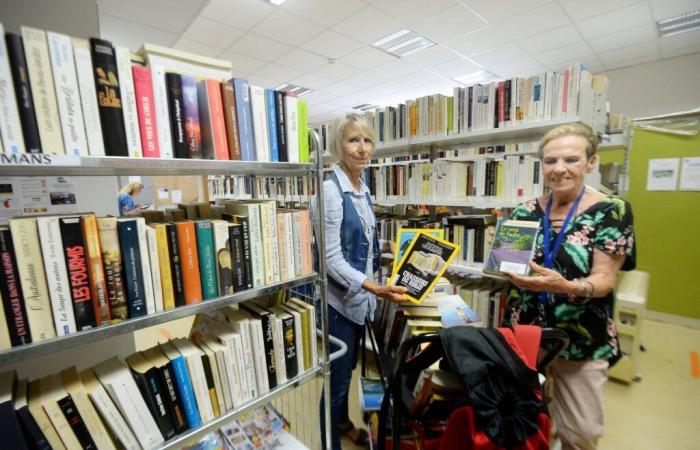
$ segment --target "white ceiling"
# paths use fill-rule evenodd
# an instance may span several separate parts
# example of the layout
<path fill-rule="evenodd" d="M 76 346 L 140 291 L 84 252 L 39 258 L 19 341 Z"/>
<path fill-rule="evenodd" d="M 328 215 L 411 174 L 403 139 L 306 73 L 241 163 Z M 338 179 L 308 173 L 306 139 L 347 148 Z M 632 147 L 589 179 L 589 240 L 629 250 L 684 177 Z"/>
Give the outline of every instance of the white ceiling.
<path fill-rule="evenodd" d="M 700 0 L 356 0 L 288 0 L 278 8 L 262 0 L 97 0 L 101 37 L 137 51 L 144 41 L 232 61 L 235 76 L 247 77 L 251 83 L 271 88 L 287 82 L 315 90 L 304 97 L 309 102 L 310 120 L 314 124 L 326 121 L 358 104 L 392 105 L 414 97 L 438 92 L 450 93 L 457 84 L 452 78 L 485 69 L 503 77 L 560 69 L 573 62 L 583 62 L 595 73 L 700 51 L 700 30 L 661 39 L 656 32 L 655 21 L 700 8 Z M 437 45 L 402 59 L 395 58 L 371 47 L 371 43 L 403 28 L 412 29 L 435 41 Z"/>

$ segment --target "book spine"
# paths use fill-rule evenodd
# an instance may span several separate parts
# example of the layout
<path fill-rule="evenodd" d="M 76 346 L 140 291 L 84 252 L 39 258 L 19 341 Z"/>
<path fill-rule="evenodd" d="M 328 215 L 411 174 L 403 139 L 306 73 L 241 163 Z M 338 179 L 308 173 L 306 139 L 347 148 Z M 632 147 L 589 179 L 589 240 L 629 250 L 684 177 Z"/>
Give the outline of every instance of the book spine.
<path fill-rule="evenodd" d="M 227 141 L 230 160 L 241 160 L 241 152 L 239 132 L 235 98 L 233 84 L 229 81 L 220 82 L 222 102 L 223 114 L 226 127 Z"/>
<path fill-rule="evenodd" d="M 27 74 L 27 67 L 21 38 L 17 35 L 8 33 L 5 40 L 0 43 L 0 132 L 4 149 L 8 154 L 35 153 L 41 153 L 41 147 L 29 82 Z M 0 38 L 5 35 L 3 27 L 0 23 Z"/>
<path fill-rule="evenodd" d="M 233 277 L 234 269 L 234 260 L 231 249 L 229 234 L 229 225 L 226 221 L 216 220 L 212 222 L 214 242 L 215 259 L 219 290 L 219 295 L 231 295 L 234 291 Z"/>
<path fill-rule="evenodd" d="M 29 443 L 31 448 L 39 450 L 51 450 L 51 446 L 38 425 L 32 416 L 27 406 L 25 406 L 17 410 L 16 413 L 22 425 L 22 427 L 26 432 L 26 436 L 30 441 Z"/>
<path fill-rule="evenodd" d="M 286 212 L 280 217 L 278 217 L 278 220 L 283 220 L 284 224 L 282 228 L 282 234 L 284 232 L 286 249 L 285 253 L 286 255 L 286 264 L 287 268 L 286 273 L 286 278 L 291 279 L 295 277 L 296 272 L 295 265 L 293 237 L 293 226 L 292 224 L 293 220 L 291 212 Z M 282 239 L 280 238 L 280 243 L 277 245 L 281 245 Z M 280 237 L 280 233 L 278 233 L 278 238 Z"/>
<path fill-rule="evenodd" d="M 252 318 L 254 319 L 250 319 L 251 336 L 253 348 L 253 355 L 255 359 L 255 370 L 258 392 L 260 396 L 270 391 L 268 379 L 266 360 L 266 355 L 264 343 L 264 339 L 262 327 L 262 323 L 260 319 Z"/>
<path fill-rule="evenodd" d="M 90 54 L 90 47 L 87 40 L 72 38 L 75 65 L 87 141 L 88 153 L 92 156 L 105 156 L 105 151 L 102 130 L 93 75 L 93 66 Z"/>
<path fill-rule="evenodd" d="M 303 163 L 307 163 L 310 161 L 308 127 L 308 104 L 302 100 L 297 100 L 298 114 L 298 128 L 299 150 L 299 158 L 298 162 Z"/>
<path fill-rule="evenodd" d="M 192 429 L 201 425 L 201 420 L 192 385 L 188 372 L 187 366 L 182 356 L 179 356 L 171 361 L 180 397 L 182 400 L 183 407 L 189 428 Z"/>
<path fill-rule="evenodd" d="M 277 362 L 274 342 L 275 342 L 274 336 L 275 332 L 274 315 L 267 313 L 261 316 L 266 360 L 269 388 L 272 389 L 277 386 L 278 382 L 277 371 Z"/>
<path fill-rule="evenodd" d="M 195 224 L 199 266 L 201 277 L 202 295 L 204 300 L 219 297 L 219 288 L 217 278 L 217 270 L 215 253 L 214 248 L 214 240 L 212 223 L 209 221 L 197 221 Z"/>
<path fill-rule="evenodd" d="M 70 395 L 68 395 L 56 401 L 81 446 L 82 449 L 87 450 L 97 450 L 97 447 L 92 438 L 83 419 L 77 409 Z"/>
<path fill-rule="evenodd" d="M 286 372 L 287 378 L 294 378 L 298 373 L 299 368 L 298 364 L 295 331 L 294 317 L 288 315 L 281 319 L 282 327 L 282 338 Z"/>
<path fill-rule="evenodd" d="M 292 218 L 292 235 L 294 270 L 294 276 L 298 277 L 302 275 L 302 247 L 301 224 L 301 211 L 295 211 L 291 214 Z"/>
<path fill-rule="evenodd" d="M 63 250 L 67 268 L 73 307 L 77 330 L 81 330 L 96 327 L 95 308 L 93 302 L 93 295 L 90 282 L 88 256 L 81 223 L 79 218 L 60 218 L 59 220 L 63 243 Z"/>
<path fill-rule="evenodd" d="M 296 163 L 300 162 L 299 157 L 299 139 L 298 116 L 297 98 L 285 92 L 284 101 L 286 141 L 287 145 L 287 158 L 288 162 Z"/>
<path fill-rule="evenodd" d="M 168 108 L 168 99 L 164 67 L 159 65 L 151 66 L 153 93 L 153 103 L 155 111 L 155 119 L 157 126 L 160 157 L 165 158 L 173 158 L 173 147 L 171 127 Z"/>
<path fill-rule="evenodd" d="M 0 295 L 2 299 L 5 316 L 12 346 L 16 346 L 32 342 L 27 313 L 25 305 L 11 233 L 9 229 L 0 229 L 0 268 L 3 276 L 0 279 Z"/>
<path fill-rule="evenodd" d="M 47 36 L 51 59 L 59 112 L 63 135 L 64 146 L 67 154 L 79 156 L 88 156 L 88 149 L 76 72 L 71 39 L 69 36 L 51 32 L 47 32 Z"/>
<path fill-rule="evenodd" d="M 284 384 L 287 380 L 285 350 L 283 326 L 282 321 L 280 318 L 273 314 L 272 316 L 273 328 L 273 345 L 275 357 L 276 376 L 277 384 L 280 385 Z"/>
<path fill-rule="evenodd" d="M 277 232 L 275 212 L 275 206 L 273 202 L 264 202 L 259 204 L 260 218 L 261 222 L 262 240 L 264 254 L 265 274 L 265 283 L 269 284 L 281 281 L 280 280 L 279 262 L 278 253 Z"/>
<path fill-rule="evenodd" d="M 106 156 L 129 156 L 124 117 L 120 83 L 117 68 L 114 49 L 109 41 L 91 38 L 90 41 L 92 60 L 94 67 L 94 81 L 97 94 L 97 99 Z"/>
<path fill-rule="evenodd" d="M 200 159 L 203 157 L 202 152 L 202 141 L 200 127 L 200 122 L 198 104 L 197 84 L 194 78 L 186 75 L 182 75 L 181 80 L 183 103 L 183 117 L 185 129 L 185 136 L 187 148 L 187 157 L 193 159 Z"/>
<path fill-rule="evenodd" d="M 208 92 L 208 87 L 205 80 L 201 80 L 196 83 L 197 89 L 197 98 L 199 119 L 201 140 L 201 149 L 203 159 L 216 159 L 214 144 L 212 117 Z"/>
<path fill-rule="evenodd" d="M 243 247 L 243 230 L 241 224 L 229 224 L 227 230 L 229 238 L 231 268 L 232 272 L 232 292 L 238 292 L 247 289 L 246 264 Z"/>
<path fill-rule="evenodd" d="M 60 227 L 58 217 L 37 218 L 37 226 L 40 239 L 49 292 L 51 300 L 54 323 L 58 337 L 76 332 L 76 325 L 71 298 L 70 284 L 63 249 Z"/>
<path fill-rule="evenodd" d="M 142 267 L 141 263 L 142 257 L 139 244 L 139 234 L 137 228 L 136 219 L 118 221 L 119 238 L 124 266 L 124 275 L 127 293 L 128 313 L 129 318 L 143 316 L 147 314 Z"/>
<path fill-rule="evenodd" d="M 109 324 L 111 320 L 109 305 L 108 289 L 106 283 L 100 246 L 96 217 L 92 214 L 83 216 L 81 220 L 88 262 L 89 276 L 97 325 Z"/>
<path fill-rule="evenodd" d="M 212 407 L 213 415 L 217 417 L 221 415 L 221 411 L 219 405 L 219 401 L 216 390 L 216 384 L 214 380 L 214 376 L 219 376 L 213 372 L 213 366 L 209 359 L 208 355 L 202 351 L 201 359 L 206 383 L 206 388 Z"/>
<path fill-rule="evenodd" d="M 253 287 L 255 280 L 255 276 L 253 270 L 253 258 L 251 248 L 250 223 L 247 217 L 244 217 L 240 222 L 241 226 L 242 244 L 245 272 L 245 289 L 249 289 Z"/>
<path fill-rule="evenodd" d="M 146 233 L 145 219 L 142 217 L 135 218 L 138 237 L 137 244 L 139 247 L 139 253 L 142 273 L 143 289 L 146 305 L 146 314 L 151 314 L 155 312 L 155 298 L 152 278 L 151 273 L 150 255 Z"/>
<path fill-rule="evenodd" d="M 264 89 L 267 115 L 267 120 L 269 136 L 270 158 L 271 161 L 280 161 L 279 156 L 277 125 L 276 103 L 274 90 L 270 89 Z"/>
<path fill-rule="evenodd" d="M 229 152 L 223 106 L 220 84 L 217 80 L 206 80 L 209 101 L 214 149 L 216 160 L 229 160 Z"/>
<path fill-rule="evenodd" d="M 248 218 L 249 224 L 249 232 L 250 252 L 252 263 L 253 283 L 253 287 L 258 287 L 266 284 L 266 277 L 270 269 L 266 268 L 265 257 L 269 258 L 268 253 L 264 251 L 263 235 L 264 231 L 260 211 L 260 205 L 250 205 Z"/>
<path fill-rule="evenodd" d="M 166 73 L 166 78 L 168 105 L 170 125 L 171 132 L 175 158 L 186 158 L 188 157 L 183 110 L 183 101 L 181 75 L 176 73 Z"/>
<path fill-rule="evenodd" d="M 168 241 L 167 224 L 157 224 L 155 227 L 156 242 L 158 255 L 161 286 L 163 301 L 163 309 L 167 311 L 175 308 L 175 298 L 169 248 Z"/>
<path fill-rule="evenodd" d="M 175 427 L 170 416 L 167 406 L 167 399 L 164 392 L 161 388 L 158 378 L 158 374 L 157 369 L 151 368 L 144 374 L 147 391 L 144 395 L 149 394 L 152 402 L 151 412 L 155 419 L 159 429 L 166 440 L 175 435 Z"/>
<path fill-rule="evenodd" d="M 111 319 L 120 321 L 127 319 L 128 315 L 127 300 L 122 269 L 122 258 L 117 227 L 117 219 L 113 217 L 97 218 L 97 226 L 100 246 L 109 301 L 109 306 Z"/>
<path fill-rule="evenodd" d="M 121 91 L 122 105 L 122 110 L 125 127 L 125 133 L 128 150 L 128 155 L 132 157 L 143 157 L 143 151 L 141 145 L 141 139 L 136 101 L 136 96 L 132 71 L 130 50 L 128 48 L 116 46 L 115 50 L 116 64 Z"/>
<path fill-rule="evenodd" d="M 166 231 L 168 239 L 168 250 L 170 257 L 170 264 L 173 282 L 173 290 L 175 303 L 175 307 L 185 305 L 185 295 L 180 253 L 178 242 L 178 234 L 176 224 L 166 224 Z"/>
<path fill-rule="evenodd" d="M 311 247 L 312 231 L 310 211 L 308 210 L 300 210 L 301 240 L 301 250 L 302 274 L 305 275 L 313 272 L 313 257 Z"/>
<path fill-rule="evenodd" d="M 284 162 L 288 161 L 286 130 L 286 114 L 285 110 L 284 93 L 277 91 L 273 91 L 275 100 L 275 109 L 277 125 L 277 141 L 279 161 Z"/>
<path fill-rule="evenodd" d="M 42 150 L 46 154 L 65 154 L 52 75 L 45 31 L 27 27 L 22 27 L 21 32 L 23 40 L 30 84 L 33 97 Z"/>
<path fill-rule="evenodd" d="M 250 100 L 252 121 L 255 143 L 255 161 L 270 162 L 270 146 L 268 136 L 268 129 L 266 108 L 265 93 L 264 89 L 261 87 L 250 85 Z"/>
<path fill-rule="evenodd" d="M 241 151 L 241 160 L 248 161 L 256 161 L 256 151 L 254 139 L 252 117 L 249 86 L 247 80 L 243 79 L 234 78 L 233 81 L 235 95 L 236 115 L 238 122 L 239 139 Z"/>
<path fill-rule="evenodd" d="M 202 293 L 195 233 L 194 222 L 181 222 L 177 223 L 178 244 L 183 277 L 183 281 L 185 297 L 185 304 L 201 303 L 202 299 Z"/>
<path fill-rule="evenodd" d="M 168 363 L 157 369 L 160 377 L 160 381 L 161 389 L 167 399 L 171 419 L 172 419 L 176 434 L 180 434 L 188 429 L 188 423 L 178 390 L 177 383 L 172 362 Z"/>
<path fill-rule="evenodd" d="M 164 302 L 161 275 L 159 249 L 156 234 L 156 230 L 150 226 L 146 225 L 145 228 L 150 265 L 151 269 L 150 271 L 155 307 L 155 312 L 160 312 L 164 310 Z"/>
<path fill-rule="evenodd" d="M 144 157 L 156 158 L 160 157 L 160 151 L 158 137 L 158 125 L 156 121 L 156 108 L 154 101 L 152 77 L 150 68 L 138 66 L 133 66 L 132 73 L 135 99 L 140 132 L 141 147 Z"/>

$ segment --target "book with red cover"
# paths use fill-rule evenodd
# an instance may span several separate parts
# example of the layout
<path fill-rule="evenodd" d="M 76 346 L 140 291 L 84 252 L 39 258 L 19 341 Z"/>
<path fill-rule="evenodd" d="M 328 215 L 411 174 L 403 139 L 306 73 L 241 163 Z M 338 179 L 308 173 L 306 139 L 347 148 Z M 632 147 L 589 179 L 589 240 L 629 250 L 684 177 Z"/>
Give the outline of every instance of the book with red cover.
<path fill-rule="evenodd" d="M 159 158 L 160 154 L 153 90 L 151 68 L 140 66 L 134 66 L 132 69 L 134 86 L 136 97 L 136 102 L 138 115 L 142 148 L 144 157 Z"/>
<path fill-rule="evenodd" d="M 109 296 L 107 282 L 105 275 L 104 269 L 96 216 L 92 214 L 81 216 L 81 222 L 88 262 L 88 268 L 93 299 L 93 305 L 97 324 L 109 324 L 111 320 Z"/>
<path fill-rule="evenodd" d="M 92 328 L 96 326 L 96 320 L 89 275 L 87 252 L 84 240 L 80 217 L 64 217 L 59 220 L 68 274 L 77 330 Z"/>
<path fill-rule="evenodd" d="M 208 79 L 206 80 L 210 111 L 214 146 L 215 152 L 215 156 L 217 160 L 229 160 L 229 151 L 225 120 L 224 116 L 223 103 L 221 94 L 220 81 Z"/>

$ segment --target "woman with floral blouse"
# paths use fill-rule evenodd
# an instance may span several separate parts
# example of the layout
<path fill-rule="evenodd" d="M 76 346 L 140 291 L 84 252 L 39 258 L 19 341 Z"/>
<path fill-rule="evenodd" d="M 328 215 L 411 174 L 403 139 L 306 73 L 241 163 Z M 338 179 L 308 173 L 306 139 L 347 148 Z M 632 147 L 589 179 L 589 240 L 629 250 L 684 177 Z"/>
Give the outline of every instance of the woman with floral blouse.
<path fill-rule="evenodd" d="M 619 270 L 632 270 L 635 265 L 635 244 L 631 206 L 623 200 L 602 193 L 584 184 L 585 175 L 593 170 L 597 161 L 597 137 L 591 129 L 581 124 L 559 126 L 546 134 L 540 144 L 540 157 L 545 185 L 549 188 L 549 194 L 520 204 L 513 212 L 513 219 L 541 222 L 531 276 L 507 275 L 514 286 L 510 289 L 504 324 L 536 324 L 566 330 L 571 342 L 551 366 L 551 375 L 554 380 L 550 412 L 564 449 L 594 449 L 603 431 L 603 389 L 609 365 L 617 360 L 620 355 L 613 315 L 613 291 Z"/>

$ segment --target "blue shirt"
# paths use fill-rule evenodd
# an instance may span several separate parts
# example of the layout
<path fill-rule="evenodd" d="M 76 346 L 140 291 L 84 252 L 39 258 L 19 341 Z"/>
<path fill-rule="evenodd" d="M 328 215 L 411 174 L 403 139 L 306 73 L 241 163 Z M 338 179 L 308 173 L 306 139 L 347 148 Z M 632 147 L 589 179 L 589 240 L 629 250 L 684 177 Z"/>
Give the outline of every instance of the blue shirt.
<path fill-rule="evenodd" d="M 126 213 L 134 209 L 136 205 L 134 198 L 128 194 L 119 194 L 118 199 L 118 208 L 119 214 L 123 216 Z"/>
<path fill-rule="evenodd" d="M 342 195 L 332 180 L 326 180 L 323 184 L 325 224 L 325 250 L 327 275 L 346 287 L 347 291 L 342 290 L 332 284 L 328 283 L 328 304 L 349 320 L 359 325 L 364 325 L 366 316 L 373 317 L 376 306 L 376 299 L 374 295 L 363 289 L 362 285 L 366 279 L 373 280 L 373 257 L 371 244 L 366 267 L 364 272 L 354 269 L 345 259 L 342 253 L 340 235 L 343 218 Z M 368 242 L 373 242 L 376 225 L 376 219 L 373 211 L 365 195 L 370 191 L 362 179 L 360 183 L 360 190 L 356 191 L 344 171 L 337 165 L 333 168 L 342 190 L 351 194 L 353 204 L 365 227 L 365 232 Z M 313 224 L 318 222 L 318 213 L 314 197 L 312 204 Z"/>

